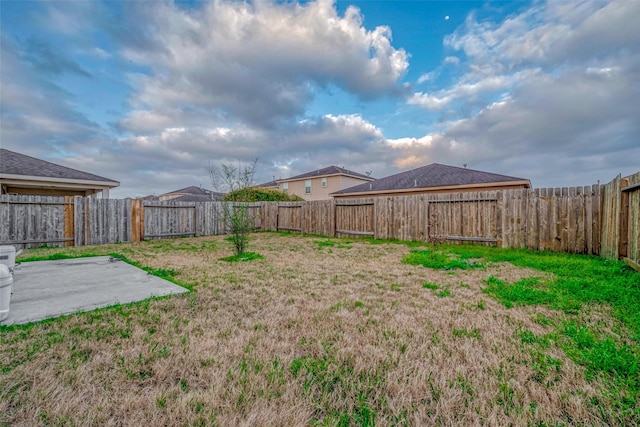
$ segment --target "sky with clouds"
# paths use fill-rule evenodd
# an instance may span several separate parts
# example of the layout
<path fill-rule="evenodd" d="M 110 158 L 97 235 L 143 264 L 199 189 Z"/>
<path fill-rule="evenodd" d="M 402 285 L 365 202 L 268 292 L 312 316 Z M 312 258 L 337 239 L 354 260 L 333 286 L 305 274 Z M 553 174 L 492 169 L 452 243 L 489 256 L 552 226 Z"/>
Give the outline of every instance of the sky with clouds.
<path fill-rule="evenodd" d="M 640 1 L 534 1 L 530 2 L 422 1 L 122 1 L 0 1 L 0 147 L 121 181 L 110 197 L 132 197 L 162 193 L 192 185 L 211 186 L 205 168 L 210 162 L 240 164 L 259 158 L 256 180 L 266 182 L 334 164 L 379 177 L 435 162 L 530 179 L 534 187 L 587 185 L 640 171 Z"/>

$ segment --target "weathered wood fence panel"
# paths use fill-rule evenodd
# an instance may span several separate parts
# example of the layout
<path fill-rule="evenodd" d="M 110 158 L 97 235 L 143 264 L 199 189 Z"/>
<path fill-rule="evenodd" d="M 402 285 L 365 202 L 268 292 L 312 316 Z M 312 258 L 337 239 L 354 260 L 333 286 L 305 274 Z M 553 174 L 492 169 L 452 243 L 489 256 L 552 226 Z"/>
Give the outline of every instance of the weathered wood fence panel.
<path fill-rule="evenodd" d="M 612 181 L 604 186 L 602 214 L 602 223 L 601 256 L 606 258 L 617 259 L 619 255 L 620 227 L 621 197 L 620 184 L 621 186 L 621 177 L 619 176 Z"/>
<path fill-rule="evenodd" d="M 19 249 L 37 247 L 45 245 L 50 246 L 63 246 L 67 240 L 72 242 L 73 238 L 65 238 L 65 207 L 73 205 L 72 201 L 63 197 L 29 196 L 16 195 L 1 195 L 0 200 L 0 245 L 12 245 Z"/>
<path fill-rule="evenodd" d="M 144 239 L 153 239 L 184 236 L 196 236 L 197 210 L 196 203 L 191 202 L 176 202 L 168 201 L 164 202 L 144 202 Z"/>
<path fill-rule="evenodd" d="M 131 219 L 132 203 L 131 199 L 104 199 L 75 197 L 74 202 L 74 229 L 79 231 L 74 238 L 75 245 L 97 245 L 131 241 Z"/>
<path fill-rule="evenodd" d="M 308 232 L 302 229 L 302 202 L 281 202 L 277 204 L 277 221 L 276 230 L 304 232 Z"/>
<path fill-rule="evenodd" d="M 207 236 L 225 234 L 223 202 L 212 201 L 210 202 L 196 202 L 195 205 L 196 224 L 195 233 L 196 236 Z"/>
<path fill-rule="evenodd" d="M 277 202 L 266 202 L 262 204 L 261 210 L 262 224 L 262 230 L 267 231 L 276 231 L 278 227 L 278 217 L 279 207 Z"/>
<path fill-rule="evenodd" d="M 350 199 L 338 200 L 334 202 L 335 212 L 335 235 L 342 237 L 367 236 L 374 237 L 375 231 L 375 220 L 374 203 L 372 198 L 360 198 L 358 199 Z"/>
<path fill-rule="evenodd" d="M 594 185 L 582 187 L 505 190 L 498 193 L 499 206 L 497 213 L 501 218 L 498 224 L 498 245 L 503 247 L 558 251 L 573 253 L 598 254 L 600 250 L 600 210 L 602 186 Z"/>
<path fill-rule="evenodd" d="M 332 200 L 323 200 L 321 201 L 310 201 L 303 204 L 301 212 L 301 227 L 305 233 L 314 234 L 318 234 L 328 236 L 335 236 L 335 216 L 336 214 L 335 205 Z"/>
<path fill-rule="evenodd" d="M 257 202 L 258 203 L 250 203 L 246 205 L 248 208 L 248 214 L 253 218 L 254 222 L 254 230 L 262 230 L 262 220 L 261 203 Z"/>
<path fill-rule="evenodd" d="M 497 213 L 498 193 L 494 192 L 483 192 L 430 195 L 426 197 L 426 215 L 420 218 L 420 223 L 426 224 L 426 233 L 420 232 L 414 233 L 414 240 L 428 240 L 432 237 L 446 240 L 450 242 L 477 242 L 494 243 L 498 241 Z"/>

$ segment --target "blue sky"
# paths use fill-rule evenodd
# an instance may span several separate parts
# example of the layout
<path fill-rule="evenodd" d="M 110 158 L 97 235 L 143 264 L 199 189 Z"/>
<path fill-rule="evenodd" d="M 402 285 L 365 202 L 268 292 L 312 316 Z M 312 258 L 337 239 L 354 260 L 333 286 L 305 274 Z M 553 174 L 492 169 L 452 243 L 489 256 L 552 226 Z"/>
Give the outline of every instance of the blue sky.
<path fill-rule="evenodd" d="M 379 177 L 435 162 L 531 179 L 534 187 L 587 185 L 640 171 L 640 26 L 640 1 L 543 2 L 369 1 L 248 2 L 224 1 L 35 2 L 0 1 L 0 146 L 122 182 L 112 198 L 158 194 L 192 185 L 210 186 L 204 167 L 210 162 L 243 163 L 258 157 L 257 181 L 285 177 L 334 164 Z"/>

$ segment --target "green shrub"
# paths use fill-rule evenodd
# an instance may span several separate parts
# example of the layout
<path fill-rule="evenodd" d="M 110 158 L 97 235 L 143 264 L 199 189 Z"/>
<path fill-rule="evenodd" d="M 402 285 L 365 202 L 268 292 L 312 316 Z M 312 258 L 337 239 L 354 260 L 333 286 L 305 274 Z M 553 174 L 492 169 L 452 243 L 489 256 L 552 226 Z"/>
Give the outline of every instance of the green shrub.
<path fill-rule="evenodd" d="M 281 191 L 274 189 L 255 187 L 248 188 L 243 188 L 227 193 L 224 197 L 224 201 L 247 202 L 276 201 L 302 201 L 303 199 L 296 195 L 290 195 Z"/>

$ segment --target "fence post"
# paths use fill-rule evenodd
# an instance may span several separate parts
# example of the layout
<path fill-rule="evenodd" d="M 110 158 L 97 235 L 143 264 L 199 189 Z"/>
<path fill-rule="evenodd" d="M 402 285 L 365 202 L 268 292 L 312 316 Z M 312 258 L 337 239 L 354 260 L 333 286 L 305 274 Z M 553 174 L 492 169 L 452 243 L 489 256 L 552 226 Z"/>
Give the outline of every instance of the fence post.
<path fill-rule="evenodd" d="M 496 219 L 496 247 L 503 247 L 504 235 L 503 237 L 504 232 L 503 221 L 503 212 L 505 207 L 504 200 L 504 195 L 505 191 L 500 189 L 497 193 L 497 197 L 498 201 L 497 200 Z"/>
<path fill-rule="evenodd" d="M 74 242 L 75 238 L 74 227 L 74 196 L 65 196 L 64 199 L 65 204 L 64 207 L 64 238 L 65 238 L 64 246 L 74 246 Z M 65 239 L 74 239 L 74 240 L 67 240 Z"/>
<path fill-rule="evenodd" d="M 132 231 L 131 238 L 132 243 L 140 242 L 144 238 L 143 234 L 144 226 L 144 206 L 142 200 L 132 200 L 131 209 L 131 227 Z"/>
<path fill-rule="evenodd" d="M 619 188 L 620 194 L 620 218 L 619 223 L 620 229 L 619 236 L 619 247 L 618 254 L 620 259 L 625 258 L 628 254 L 628 224 L 629 202 L 629 193 L 621 190 L 628 186 L 628 179 L 626 178 L 621 179 Z"/>

